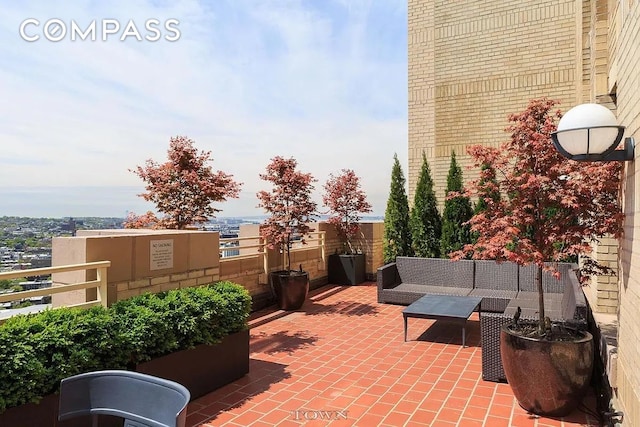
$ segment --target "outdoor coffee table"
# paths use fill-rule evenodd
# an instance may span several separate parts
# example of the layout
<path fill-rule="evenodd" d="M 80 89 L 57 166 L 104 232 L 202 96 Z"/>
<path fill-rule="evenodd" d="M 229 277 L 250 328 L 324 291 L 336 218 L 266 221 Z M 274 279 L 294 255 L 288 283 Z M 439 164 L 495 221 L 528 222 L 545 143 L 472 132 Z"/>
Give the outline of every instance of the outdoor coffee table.
<path fill-rule="evenodd" d="M 465 331 L 466 323 L 469 317 L 480 303 L 482 299 L 481 297 L 465 296 L 439 295 L 425 295 L 404 309 L 402 313 L 404 321 L 404 340 L 407 341 L 407 321 L 409 317 L 418 318 L 440 320 L 462 324 L 462 346 L 465 347 Z"/>

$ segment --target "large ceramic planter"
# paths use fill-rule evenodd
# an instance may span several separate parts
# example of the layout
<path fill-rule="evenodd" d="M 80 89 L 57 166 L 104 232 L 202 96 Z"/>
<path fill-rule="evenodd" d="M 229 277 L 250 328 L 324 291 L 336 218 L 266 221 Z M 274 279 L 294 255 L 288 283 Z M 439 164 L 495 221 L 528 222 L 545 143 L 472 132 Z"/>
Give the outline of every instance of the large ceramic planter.
<path fill-rule="evenodd" d="M 309 277 L 307 272 L 301 271 L 289 271 L 283 270 L 270 273 L 271 282 L 276 299 L 279 308 L 285 310 L 298 310 L 304 303 L 308 294 L 309 288 Z"/>
<path fill-rule="evenodd" d="M 563 416 L 572 412 L 582 400 L 588 388 L 593 368 L 594 353 L 593 338 L 589 332 L 580 331 L 582 337 L 572 341 L 551 341 L 522 337 L 511 330 L 512 325 L 504 325 L 500 332 L 500 352 L 506 378 L 520 406 L 532 413 L 549 416 Z"/>
<path fill-rule="evenodd" d="M 330 284 L 345 285 L 356 285 L 362 283 L 366 280 L 366 271 L 365 254 L 333 254 L 328 257 L 328 280 Z"/>
<path fill-rule="evenodd" d="M 201 345 L 191 349 L 175 352 L 135 366 L 137 371 L 179 382 L 189 389 L 192 400 L 215 390 L 246 375 L 249 370 L 249 331 L 245 330 L 230 335 L 224 338 L 221 343 L 213 345 Z M 0 414 L 0 426 L 25 427 L 80 427 L 91 425 L 90 417 L 83 417 L 62 422 L 57 422 L 58 408 L 58 395 L 54 394 L 43 397 L 39 404 L 30 403 L 10 408 Z M 105 427 L 122 426 L 122 420 L 114 417 L 101 416 L 99 425 Z"/>

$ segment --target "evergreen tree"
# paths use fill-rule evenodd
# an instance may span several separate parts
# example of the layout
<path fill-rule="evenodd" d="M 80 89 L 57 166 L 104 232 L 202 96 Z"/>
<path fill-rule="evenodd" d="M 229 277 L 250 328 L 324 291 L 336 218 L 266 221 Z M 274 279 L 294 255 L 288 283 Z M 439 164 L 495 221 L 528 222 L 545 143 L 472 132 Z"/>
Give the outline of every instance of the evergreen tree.
<path fill-rule="evenodd" d="M 499 203 L 501 198 L 500 193 L 499 184 L 496 177 L 495 169 L 489 164 L 485 163 L 481 167 L 480 177 L 478 181 L 478 201 L 475 205 L 474 210 L 474 216 L 482 214 L 487 215 L 486 211 L 490 209 L 489 204 Z M 479 237 L 479 232 L 472 232 L 472 242 L 476 243 Z"/>
<path fill-rule="evenodd" d="M 430 170 L 425 154 L 422 154 L 423 161 L 416 189 L 413 206 L 410 216 L 410 226 L 412 237 L 413 247 L 413 251 L 416 256 L 423 257 L 440 257 L 440 241 L 442 230 L 442 224 L 440 215 L 437 209 L 437 201 L 433 186 Z"/>
<path fill-rule="evenodd" d="M 391 184 L 389 196 L 385 213 L 384 226 L 383 254 L 385 263 L 394 262 L 397 256 L 411 256 L 411 235 L 409 227 L 409 213 L 408 200 L 405 189 L 405 179 L 397 155 L 394 154 L 394 164 L 392 169 Z"/>
<path fill-rule="evenodd" d="M 443 214 L 442 227 L 442 232 L 440 244 L 441 257 L 447 257 L 450 252 L 461 250 L 466 244 L 471 244 L 471 235 L 469 221 L 473 214 L 470 200 L 467 196 L 463 194 L 463 182 L 462 171 L 456 160 L 455 152 L 452 152 L 450 166 L 447 178 L 446 197 Z"/>

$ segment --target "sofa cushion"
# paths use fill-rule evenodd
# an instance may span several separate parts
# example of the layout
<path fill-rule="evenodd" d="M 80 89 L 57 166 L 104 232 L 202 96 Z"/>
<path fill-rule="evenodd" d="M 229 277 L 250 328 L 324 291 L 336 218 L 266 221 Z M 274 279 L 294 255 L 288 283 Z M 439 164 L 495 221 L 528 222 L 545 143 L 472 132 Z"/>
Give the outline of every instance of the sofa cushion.
<path fill-rule="evenodd" d="M 539 315 L 538 292 L 519 292 L 516 298 L 512 299 L 507 306 L 504 313 L 506 316 L 511 317 L 515 314 L 517 307 L 521 307 L 521 319 L 533 320 L 537 320 Z M 560 321 L 565 320 L 562 304 L 563 295 L 555 293 L 544 293 L 544 300 L 545 315 L 554 321 Z"/>
<path fill-rule="evenodd" d="M 480 306 L 481 311 L 498 312 L 502 313 L 505 309 L 510 301 L 517 296 L 517 291 L 488 289 L 476 289 L 471 290 L 470 296 L 474 296 L 483 297 Z"/>
<path fill-rule="evenodd" d="M 475 280 L 474 289 L 499 290 L 511 291 L 518 292 L 518 264 L 511 262 L 499 262 L 491 260 L 477 260 L 475 263 Z"/>
<path fill-rule="evenodd" d="M 473 288 L 474 276 L 474 262 L 471 260 L 466 260 L 454 261 L 446 259 L 411 257 L 397 257 L 396 264 L 401 283 L 447 288 L 449 287 L 464 288 L 468 289 L 467 293 Z M 441 294 L 449 294 L 448 291 L 442 291 Z M 458 295 L 457 292 L 452 295 Z"/>
<path fill-rule="evenodd" d="M 396 292 L 409 292 L 418 294 L 423 295 L 431 294 L 440 295 L 450 295 L 465 296 L 469 295 L 471 289 L 467 288 L 456 287 L 446 286 L 436 286 L 416 284 L 407 283 L 403 283 L 393 288 Z"/>

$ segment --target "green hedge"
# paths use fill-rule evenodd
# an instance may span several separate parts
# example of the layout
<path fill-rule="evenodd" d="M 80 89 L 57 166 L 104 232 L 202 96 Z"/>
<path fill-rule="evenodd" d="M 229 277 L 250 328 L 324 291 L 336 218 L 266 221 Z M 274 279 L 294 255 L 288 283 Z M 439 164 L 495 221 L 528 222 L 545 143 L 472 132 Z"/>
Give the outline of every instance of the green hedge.
<path fill-rule="evenodd" d="M 175 351 L 191 348 L 201 344 L 216 344 L 227 335 L 247 328 L 247 322 L 252 300 L 245 288 L 230 282 L 219 282 L 208 286 L 173 290 L 157 294 L 146 294 L 117 302 L 109 308 L 95 307 L 90 309 L 60 308 L 29 315 L 14 316 L 0 326 L 0 413 L 7 408 L 35 401 L 57 390 L 61 379 L 83 372 L 104 369 L 131 369 L 138 363 Z"/>

